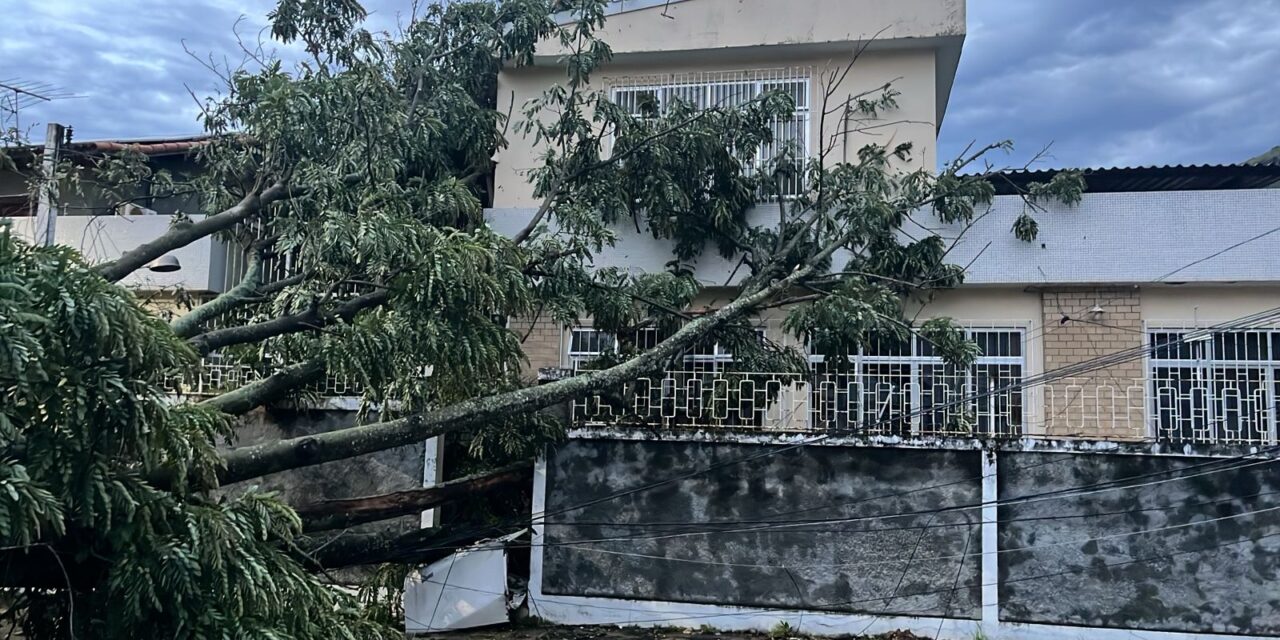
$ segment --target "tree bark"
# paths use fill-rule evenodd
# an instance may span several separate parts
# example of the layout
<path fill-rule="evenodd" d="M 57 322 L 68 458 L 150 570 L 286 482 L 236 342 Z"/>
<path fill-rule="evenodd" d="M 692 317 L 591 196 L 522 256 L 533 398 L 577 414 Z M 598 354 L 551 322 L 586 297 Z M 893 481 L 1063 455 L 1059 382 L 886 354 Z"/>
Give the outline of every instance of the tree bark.
<path fill-rule="evenodd" d="M 326 539 L 312 538 L 300 542 L 299 549 L 303 555 L 304 566 L 323 569 L 333 569 L 354 566 L 387 563 L 427 563 L 450 555 L 457 549 L 497 534 L 495 530 L 463 525 L 414 530 L 406 533 L 386 532 L 367 534 L 336 533 Z"/>
<path fill-rule="evenodd" d="M 465 401 L 433 411 L 384 422 L 341 429 L 326 433 L 276 441 L 229 451 L 223 457 L 226 464 L 219 474 L 219 482 L 224 485 L 277 472 L 390 449 L 472 426 L 498 417 L 538 410 L 567 400 L 613 387 L 661 368 L 667 360 L 713 331 L 736 319 L 813 272 L 815 264 L 830 255 L 831 250 L 822 252 L 808 266 L 797 269 L 787 276 L 742 295 L 717 311 L 692 320 L 656 347 L 624 363 L 605 370 L 585 374 L 540 386 Z"/>
<path fill-rule="evenodd" d="M 240 305 L 242 301 L 254 294 L 260 285 L 263 268 L 263 261 L 261 255 L 255 255 L 240 283 L 211 300 L 174 319 L 170 324 L 170 328 L 181 338 L 190 338 L 199 333 L 201 325 L 226 312 Z"/>
<path fill-rule="evenodd" d="M 240 387 L 234 390 L 204 401 L 200 404 L 211 406 L 227 414 L 240 415 L 280 398 L 301 387 L 322 378 L 325 371 L 325 363 L 320 359 L 313 359 L 286 367 L 265 378 Z"/>
<path fill-rule="evenodd" d="M 458 501 L 469 496 L 484 494 L 494 490 L 527 482 L 531 477 L 533 460 L 527 460 L 484 473 L 468 476 L 443 483 L 438 486 L 359 498 L 330 500 L 297 506 L 295 510 L 303 521 L 304 530 L 308 532 L 342 528 L 411 514 Z"/>
<path fill-rule="evenodd" d="M 383 289 L 351 299 L 339 305 L 332 312 L 322 313 L 317 308 L 263 322 L 220 329 L 196 336 L 187 342 L 202 356 L 223 347 L 261 341 L 268 338 L 322 328 L 335 320 L 349 321 L 360 311 L 383 304 L 389 300 L 390 292 Z"/>

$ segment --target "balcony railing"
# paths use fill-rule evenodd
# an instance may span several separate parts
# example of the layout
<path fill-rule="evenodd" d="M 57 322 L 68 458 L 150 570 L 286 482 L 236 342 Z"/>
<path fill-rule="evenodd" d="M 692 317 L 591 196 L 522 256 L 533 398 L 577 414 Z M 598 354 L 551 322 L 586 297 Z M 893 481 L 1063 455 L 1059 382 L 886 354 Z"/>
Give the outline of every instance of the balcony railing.
<path fill-rule="evenodd" d="M 1267 444 L 1277 442 L 1276 405 L 1280 387 L 1220 380 L 1205 382 L 1159 378 L 1118 379 L 1104 376 L 1062 379 L 1022 389 L 1020 376 L 978 372 L 899 375 L 875 370 L 869 372 L 796 374 L 755 372 L 670 371 L 571 403 L 572 421 L 583 427 L 639 427 L 663 429 L 714 429 L 872 436 L 1017 438 L 1041 437 L 1226 444 Z"/>

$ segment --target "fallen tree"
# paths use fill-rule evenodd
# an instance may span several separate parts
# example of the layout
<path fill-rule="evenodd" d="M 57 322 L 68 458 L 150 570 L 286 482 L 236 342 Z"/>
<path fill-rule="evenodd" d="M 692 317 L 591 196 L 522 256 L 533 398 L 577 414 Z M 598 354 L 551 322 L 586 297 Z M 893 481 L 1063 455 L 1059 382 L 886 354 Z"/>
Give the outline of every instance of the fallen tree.
<path fill-rule="evenodd" d="M 0 378 L 6 385 L 0 432 L 7 460 L 0 466 L 0 529 L 21 600 L 9 610 L 33 638 L 66 637 L 74 627 L 106 637 L 272 633 L 298 638 L 323 637 L 333 627 L 367 638 L 387 631 L 308 572 L 366 563 L 427 561 L 493 530 L 455 525 L 429 532 L 352 534 L 344 528 L 400 516 L 520 482 L 528 475 L 527 460 L 564 430 L 542 410 L 603 393 L 665 368 L 711 340 L 730 348 L 737 370 L 803 372 L 805 355 L 755 334 L 752 317 L 769 309 L 785 310 L 784 330 L 834 362 L 875 340 L 924 336 L 947 361 L 963 366 L 977 353 L 956 325 L 944 319 L 912 327 L 903 303 L 961 283 L 964 269 L 947 262 L 947 244 L 918 218 L 965 227 L 993 197 L 984 157 L 1003 143 L 980 148 L 936 171 L 913 162 L 911 145 L 866 145 L 848 162 L 830 152 L 861 129 L 892 126 L 897 94 L 891 83 L 853 96 L 836 94 L 864 48 L 817 77 L 818 151 L 809 158 L 773 139 L 774 124 L 794 111 L 794 96 L 771 90 L 733 104 L 702 106 L 647 97 L 634 109 L 615 104 L 590 81 L 611 52 L 596 36 L 606 14 L 603 0 L 433 3 L 393 38 L 363 30 L 364 11 L 353 0 L 282 0 L 272 16 L 274 37 L 302 45 L 312 59 L 290 68 L 250 45 L 245 68 L 223 70 L 226 91 L 202 105 L 208 140 L 197 150 L 198 174 L 171 176 L 129 152 L 94 159 L 98 188 L 124 194 L 138 185 L 200 193 L 203 219 L 182 224 L 111 263 L 90 268 L 66 250 L 31 250 L 5 236 L 0 288 Z M 474 460 L 489 468 L 433 488 L 295 506 L 252 490 L 216 500 L 218 487 L 461 433 Z M 239 283 L 164 326 L 114 283 L 166 253 L 213 234 L 244 249 L 246 266 Z M 323 433 L 219 451 L 235 416 L 299 395 L 327 375 L 361 382 L 366 403 L 383 411 L 372 421 Z M 619 341 L 591 372 L 537 386 L 522 374 L 522 337 L 507 321 L 541 317 L 565 324 L 586 318 Z M 541 201 L 525 228 L 506 238 L 484 221 L 485 175 L 510 134 L 537 142 L 543 161 L 529 176 Z M 199 403 L 170 405 L 161 383 L 213 352 L 225 361 L 266 371 L 266 377 Z M 494 85 L 500 67 L 528 63 L 540 42 L 562 45 L 564 78 L 517 114 L 504 109 Z M 670 244 L 673 260 L 664 272 L 636 274 L 594 265 L 616 240 L 617 225 L 635 226 Z M 739 265 L 723 304 L 693 310 L 703 286 L 691 274 L 698 257 L 714 251 Z M 1038 201 L 1079 197 L 1079 178 L 1067 172 L 1026 192 L 1027 213 L 1012 231 L 1033 239 Z M 657 343 L 642 351 L 626 337 L 654 331 Z M 777 209 L 766 224 L 750 214 L 758 205 Z"/>

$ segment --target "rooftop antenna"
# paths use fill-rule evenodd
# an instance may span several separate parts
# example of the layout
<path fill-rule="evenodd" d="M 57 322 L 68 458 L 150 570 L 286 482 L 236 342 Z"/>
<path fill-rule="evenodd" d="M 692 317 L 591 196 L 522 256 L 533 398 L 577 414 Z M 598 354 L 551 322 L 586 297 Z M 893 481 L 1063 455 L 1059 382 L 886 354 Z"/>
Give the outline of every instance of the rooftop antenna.
<path fill-rule="evenodd" d="M 6 131 L 0 131 L 0 139 L 12 138 L 14 142 L 21 141 L 22 135 L 21 110 L 42 103 L 82 97 L 58 86 L 44 81 L 33 81 L 15 77 L 0 78 L 0 122 L 12 120 L 12 127 L 5 126 Z"/>

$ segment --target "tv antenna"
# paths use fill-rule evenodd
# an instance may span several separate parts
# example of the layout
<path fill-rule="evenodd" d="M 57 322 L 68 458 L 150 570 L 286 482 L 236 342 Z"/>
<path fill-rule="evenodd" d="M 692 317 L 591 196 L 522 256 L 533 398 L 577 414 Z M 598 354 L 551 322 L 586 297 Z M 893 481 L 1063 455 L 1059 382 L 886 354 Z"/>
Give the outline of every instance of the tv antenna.
<path fill-rule="evenodd" d="M 23 109 L 42 103 L 81 97 L 65 89 L 44 81 L 31 81 L 18 78 L 0 79 L 0 123 L 12 122 L 11 126 L 6 124 L 0 134 L 0 139 L 10 139 L 17 142 L 22 136 L 21 113 Z"/>

